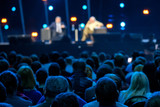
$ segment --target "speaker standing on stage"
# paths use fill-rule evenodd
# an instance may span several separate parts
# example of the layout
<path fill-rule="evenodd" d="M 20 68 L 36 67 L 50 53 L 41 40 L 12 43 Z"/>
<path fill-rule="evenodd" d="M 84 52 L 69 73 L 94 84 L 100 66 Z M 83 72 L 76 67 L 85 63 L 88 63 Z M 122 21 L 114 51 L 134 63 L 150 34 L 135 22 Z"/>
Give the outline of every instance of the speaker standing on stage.
<path fill-rule="evenodd" d="M 62 17 L 58 16 L 55 18 L 55 22 L 52 23 L 48 28 L 52 29 L 51 30 L 51 39 L 54 40 L 61 40 L 65 34 L 65 29 L 66 27 L 64 23 L 62 21 L 61 23 L 61 18 Z"/>
<path fill-rule="evenodd" d="M 93 34 L 95 28 L 99 28 L 103 26 L 104 26 L 103 23 L 100 22 L 96 20 L 97 19 L 93 16 L 91 17 L 90 17 L 89 21 L 87 23 L 83 32 L 83 35 L 81 41 L 86 41 L 86 39 L 87 39 L 89 34 Z"/>

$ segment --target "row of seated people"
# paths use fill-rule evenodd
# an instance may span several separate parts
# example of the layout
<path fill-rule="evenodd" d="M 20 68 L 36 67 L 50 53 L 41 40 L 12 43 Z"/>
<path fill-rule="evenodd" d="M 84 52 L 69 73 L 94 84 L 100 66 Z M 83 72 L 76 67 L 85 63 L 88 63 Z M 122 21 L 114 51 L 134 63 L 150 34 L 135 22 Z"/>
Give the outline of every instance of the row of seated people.
<path fill-rule="evenodd" d="M 160 82 L 160 51 L 155 51 L 152 61 L 147 61 L 143 52 L 139 51 L 134 51 L 132 55 L 132 62 L 130 63 L 127 62 L 128 56 L 125 52 L 121 51 L 118 52 L 113 55 L 105 54 L 107 53 L 102 52 L 98 54 L 95 52 L 90 53 L 86 51 L 82 52 L 78 58 L 76 58 L 65 51 L 61 53 L 54 51 L 49 54 L 43 54 L 40 56 L 33 54 L 30 56 L 25 56 L 21 54 L 18 54 L 14 51 L 9 52 L 11 53 L 0 52 L 0 107 L 128 107 L 160 107 Z"/>

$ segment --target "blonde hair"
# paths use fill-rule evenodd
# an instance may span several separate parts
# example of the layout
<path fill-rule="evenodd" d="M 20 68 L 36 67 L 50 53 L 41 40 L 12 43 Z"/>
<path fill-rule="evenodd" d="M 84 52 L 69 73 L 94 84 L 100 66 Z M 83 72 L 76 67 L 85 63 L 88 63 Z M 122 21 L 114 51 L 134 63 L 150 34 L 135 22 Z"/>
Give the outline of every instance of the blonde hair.
<path fill-rule="evenodd" d="M 17 73 L 21 76 L 21 86 L 25 89 L 33 89 L 35 87 L 36 83 L 36 82 L 32 69 L 28 66 L 24 66 L 20 67 Z"/>
<path fill-rule="evenodd" d="M 131 79 L 131 83 L 129 87 L 126 91 L 123 92 L 123 96 L 119 99 L 121 100 L 120 102 L 124 103 L 125 101 L 134 96 L 143 96 L 148 97 L 146 96 L 150 93 L 149 82 L 149 81 L 146 75 L 142 72 L 134 72 Z M 133 101 L 138 101 L 141 99 L 136 99 Z"/>

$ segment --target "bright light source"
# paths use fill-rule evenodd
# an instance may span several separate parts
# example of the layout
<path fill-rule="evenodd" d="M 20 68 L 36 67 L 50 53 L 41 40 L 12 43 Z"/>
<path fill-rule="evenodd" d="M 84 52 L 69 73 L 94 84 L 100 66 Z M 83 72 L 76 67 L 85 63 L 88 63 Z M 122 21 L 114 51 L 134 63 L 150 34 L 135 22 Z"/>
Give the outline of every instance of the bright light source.
<path fill-rule="evenodd" d="M 121 27 L 121 30 L 125 30 L 125 27 Z"/>
<path fill-rule="evenodd" d="M 126 25 L 126 23 L 125 22 L 121 22 L 120 25 L 121 27 L 125 27 Z"/>
<path fill-rule="evenodd" d="M 14 13 L 16 11 L 16 7 L 12 7 L 11 9 Z"/>
<path fill-rule="evenodd" d="M 10 29 L 9 28 L 9 25 L 5 25 L 4 28 L 6 30 Z"/>
<path fill-rule="evenodd" d="M 144 9 L 143 12 L 144 15 L 149 15 L 150 11 L 148 9 Z"/>
<path fill-rule="evenodd" d="M 88 9 L 87 8 L 87 5 L 83 5 L 82 8 L 84 10 Z"/>
<path fill-rule="evenodd" d="M 113 22 L 113 19 L 108 19 L 108 22 Z"/>
<path fill-rule="evenodd" d="M 125 4 L 124 3 L 120 3 L 120 7 L 123 8 L 125 7 Z"/>
<path fill-rule="evenodd" d="M 47 28 L 47 24 L 43 24 L 43 28 Z"/>
<path fill-rule="evenodd" d="M 85 24 L 83 23 L 81 23 L 80 26 L 83 30 L 85 28 Z"/>
<path fill-rule="evenodd" d="M 107 29 L 112 29 L 113 28 L 113 24 L 111 23 L 107 23 L 109 24 L 106 24 Z"/>
<path fill-rule="evenodd" d="M 2 25 L 3 24 L 7 23 L 7 19 L 6 18 L 2 18 L 1 21 Z"/>
<path fill-rule="evenodd" d="M 51 5 L 49 6 L 48 7 L 49 11 L 53 11 L 54 7 Z"/>
<path fill-rule="evenodd" d="M 33 37 L 38 37 L 38 32 L 32 32 L 31 35 Z"/>
<path fill-rule="evenodd" d="M 77 17 L 71 17 L 70 21 L 71 19 L 71 22 L 76 22 L 77 21 Z"/>

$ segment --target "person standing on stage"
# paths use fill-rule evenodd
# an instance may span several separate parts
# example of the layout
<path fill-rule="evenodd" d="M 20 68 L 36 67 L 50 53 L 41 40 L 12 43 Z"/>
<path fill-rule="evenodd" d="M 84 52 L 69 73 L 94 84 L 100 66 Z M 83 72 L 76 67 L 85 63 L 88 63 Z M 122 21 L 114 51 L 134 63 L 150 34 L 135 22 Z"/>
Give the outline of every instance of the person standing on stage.
<path fill-rule="evenodd" d="M 91 17 L 90 18 L 86 25 L 84 29 L 83 34 L 81 41 L 86 41 L 86 39 L 87 39 L 89 34 L 93 34 L 95 28 L 99 28 L 103 26 L 104 26 L 103 23 L 100 22 L 96 20 L 97 19 L 93 16 Z"/>
<path fill-rule="evenodd" d="M 65 34 L 65 29 L 66 27 L 64 23 L 62 21 L 61 23 L 61 18 L 62 17 L 58 16 L 55 18 L 55 22 L 54 22 L 47 28 L 49 29 L 50 27 L 51 31 L 51 39 L 54 40 L 61 40 L 62 38 Z"/>

